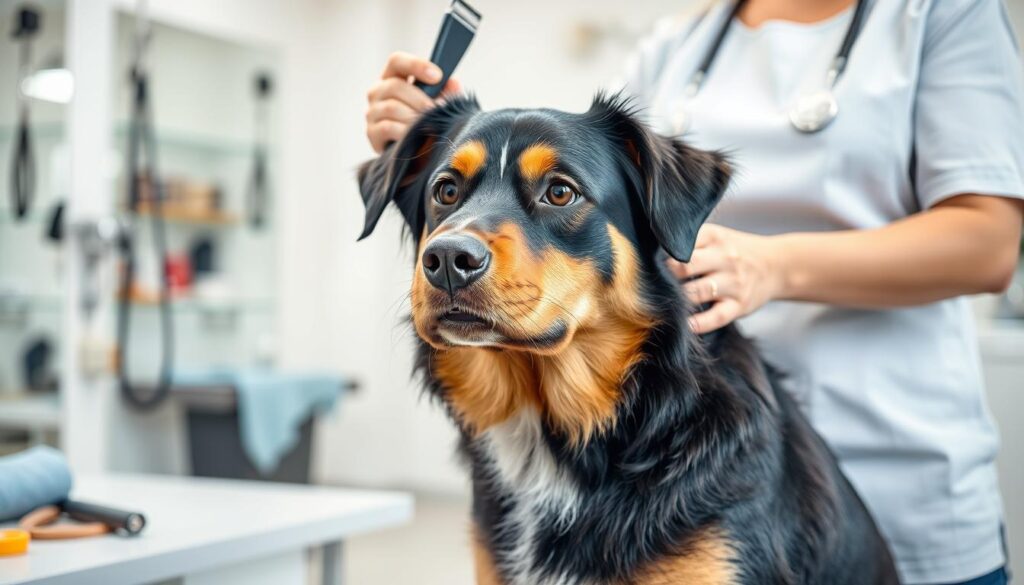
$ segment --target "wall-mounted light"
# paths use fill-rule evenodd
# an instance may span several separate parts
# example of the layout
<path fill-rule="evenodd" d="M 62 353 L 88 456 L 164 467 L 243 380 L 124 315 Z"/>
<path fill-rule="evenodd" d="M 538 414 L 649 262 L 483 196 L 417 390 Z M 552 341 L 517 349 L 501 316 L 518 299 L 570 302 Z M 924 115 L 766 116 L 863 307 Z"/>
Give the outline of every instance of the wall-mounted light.
<path fill-rule="evenodd" d="M 72 72 L 61 65 L 60 61 L 55 59 L 52 63 L 27 75 L 21 82 L 21 92 L 27 97 L 52 103 L 63 104 L 70 103 L 74 93 L 74 80 Z"/>

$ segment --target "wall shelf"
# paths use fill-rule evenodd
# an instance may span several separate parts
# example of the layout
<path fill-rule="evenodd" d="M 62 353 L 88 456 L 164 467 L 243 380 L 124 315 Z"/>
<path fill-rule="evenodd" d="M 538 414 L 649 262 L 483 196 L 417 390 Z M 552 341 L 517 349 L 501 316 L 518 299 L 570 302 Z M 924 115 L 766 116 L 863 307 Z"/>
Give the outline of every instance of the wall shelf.
<path fill-rule="evenodd" d="M 207 156 L 230 157 L 247 157 L 252 155 L 254 148 L 254 144 L 244 140 L 236 140 L 219 136 L 210 136 L 192 132 L 157 128 L 155 132 L 158 150 L 168 149 L 177 152 L 182 152 L 186 151 Z M 128 122 L 119 122 L 114 131 L 115 147 L 121 148 L 126 144 L 128 133 Z"/>
<path fill-rule="evenodd" d="M 254 148 L 252 141 L 205 135 L 198 133 L 173 129 L 156 128 L 157 148 L 178 151 L 192 151 L 198 154 L 227 157 L 246 157 L 252 155 Z M 34 123 L 30 127 L 33 139 L 37 141 L 62 141 L 65 136 L 65 124 L 59 121 Z M 120 149 L 126 144 L 128 132 L 128 122 L 119 122 L 115 128 L 113 135 L 113 146 Z M 17 130 L 16 126 L 9 124 L 0 124 L 0 144 L 5 144 L 13 140 Z"/>
<path fill-rule="evenodd" d="M 56 140 L 63 139 L 65 132 L 65 127 L 63 122 L 57 121 L 45 122 L 30 123 L 30 130 L 33 139 L 40 140 Z M 12 141 L 16 135 L 17 127 L 10 124 L 0 124 L 0 144 Z"/>
<path fill-rule="evenodd" d="M 190 224 L 204 226 L 216 226 L 227 227 L 238 225 L 240 220 L 237 215 L 221 210 L 206 210 L 194 209 L 183 206 L 166 203 L 162 205 L 161 215 L 166 221 L 181 224 Z M 149 217 L 153 216 L 153 210 L 145 203 L 140 206 L 139 215 Z"/>
<path fill-rule="evenodd" d="M 171 301 L 172 311 L 208 313 L 229 313 L 242 311 L 247 312 L 266 312 L 273 311 L 275 303 L 273 299 L 245 298 L 232 298 L 213 300 L 198 299 L 186 296 L 176 297 L 172 296 Z M 159 305 L 159 299 L 154 295 L 146 294 L 133 297 L 131 303 L 135 306 L 156 309 Z"/>
<path fill-rule="evenodd" d="M 24 219 L 17 219 L 11 210 L 9 201 L 4 200 L 0 200 L 0 225 L 24 226 L 31 225 L 43 225 L 49 218 L 49 213 L 52 203 L 46 202 L 37 202 Z"/>

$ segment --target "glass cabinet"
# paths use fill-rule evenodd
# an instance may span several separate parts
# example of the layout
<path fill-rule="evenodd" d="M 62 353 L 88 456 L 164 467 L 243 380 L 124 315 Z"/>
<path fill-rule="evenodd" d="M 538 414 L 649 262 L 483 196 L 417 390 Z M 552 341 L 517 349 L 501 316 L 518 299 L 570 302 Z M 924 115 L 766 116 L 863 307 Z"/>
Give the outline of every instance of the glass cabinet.
<path fill-rule="evenodd" d="M 69 96 L 64 61 L 65 10 L 62 2 L 0 3 L 0 132 L 0 454 L 30 442 L 55 441 L 59 422 L 58 391 L 63 375 L 60 371 L 62 353 L 68 350 L 63 337 L 64 257 L 53 229 L 57 206 L 68 197 L 69 186 L 65 123 Z"/>
<path fill-rule="evenodd" d="M 131 421 L 119 399 L 119 363 L 139 387 L 154 386 L 163 363 L 166 325 L 160 301 L 165 290 L 170 302 L 171 372 L 274 364 L 276 352 L 277 305 L 278 103 L 281 63 L 277 48 L 202 33 L 155 19 L 138 22 L 129 2 L 35 0 L 30 4 L 0 0 L 0 223 L 0 455 L 35 442 L 66 444 L 73 461 L 85 461 L 84 468 L 110 468 L 101 461 L 118 434 L 109 428 L 131 426 L 171 437 L 160 416 Z M 137 94 L 131 73 L 144 46 L 143 69 L 148 72 L 147 101 L 155 165 L 134 165 L 129 154 L 138 120 L 131 115 Z M 129 256 L 135 258 L 130 282 L 124 276 Z M 119 317 L 127 312 L 129 326 L 121 330 Z M 17 181 L 28 171 L 35 181 Z M 27 129 L 28 149 L 21 147 Z"/>

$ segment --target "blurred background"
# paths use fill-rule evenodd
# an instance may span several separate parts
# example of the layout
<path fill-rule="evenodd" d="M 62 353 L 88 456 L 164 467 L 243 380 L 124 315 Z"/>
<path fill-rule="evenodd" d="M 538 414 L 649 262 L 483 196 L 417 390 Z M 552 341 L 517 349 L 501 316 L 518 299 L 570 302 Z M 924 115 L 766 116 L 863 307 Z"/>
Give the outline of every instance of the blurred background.
<path fill-rule="evenodd" d="M 41 443 L 61 448 L 75 471 L 194 475 L 409 490 L 417 494 L 417 515 L 410 526 L 353 540 L 346 559 L 350 583 L 470 583 L 467 479 L 453 455 L 454 429 L 411 377 L 412 331 L 405 323 L 412 248 L 402 243 L 397 215 L 383 222 L 372 239 L 356 244 L 364 216 L 353 173 L 372 154 L 364 135 L 365 93 L 394 49 L 429 55 L 446 0 L 149 0 L 147 14 L 148 117 L 133 118 L 134 91 L 130 74 L 138 53 L 137 3 L 129 0 L 32 0 L 40 18 L 27 57 L 17 34 L 23 1 L 0 0 L 0 377 L 0 455 Z M 486 108 L 541 106 L 583 111 L 595 90 L 613 83 L 634 43 L 660 18 L 688 8 L 689 2 L 473 0 L 484 21 L 457 74 Z M 1024 414 L 1024 278 L 1004 296 L 976 299 L 989 399 L 1004 438 L 1000 469 L 1013 559 L 1024 574 L 1024 434 L 1016 417 Z M 158 155 L 158 186 L 167 196 L 158 214 L 147 181 L 130 181 L 149 172 L 128 162 L 133 128 L 148 128 Z M 12 174 L 33 172 L 24 213 L 16 205 Z M 123 370 L 136 398 L 158 404 L 141 410 L 122 398 L 118 370 Z M 295 388 L 298 399 L 283 405 L 263 395 L 277 388 Z M 281 425 L 273 413 L 288 412 L 283 440 L 253 424 Z M 1018 31 L 1024 31 L 1024 0 L 1007 2 Z M 32 157 L 17 157 L 24 129 L 29 131 Z M 130 252 L 136 260 L 131 281 L 123 282 L 123 268 Z M 163 350 L 168 321 L 174 336 L 170 363 Z M 167 275 L 170 302 L 161 305 L 161 273 Z"/>

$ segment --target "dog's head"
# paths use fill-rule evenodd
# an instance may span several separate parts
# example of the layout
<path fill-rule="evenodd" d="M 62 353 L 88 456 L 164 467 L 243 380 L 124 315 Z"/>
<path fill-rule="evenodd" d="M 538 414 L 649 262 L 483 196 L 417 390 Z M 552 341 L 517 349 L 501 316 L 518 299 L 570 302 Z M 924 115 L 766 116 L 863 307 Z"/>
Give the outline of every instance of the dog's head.
<path fill-rule="evenodd" d="M 581 341 L 582 331 L 603 330 L 606 344 L 610 327 L 639 344 L 654 321 L 643 273 L 656 265 L 655 256 L 662 248 L 678 260 L 689 260 L 698 229 L 720 197 L 728 181 L 728 164 L 719 156 L 649 132 L 621 99 L 598 96 L 586 113 L 574 114 L 550 110 L 506 110 L 484 113 L 472 98 L 457 98 L 426 113 L 400 142 L 360 169 L 359 181 L 366 208 L 364 238 L 370 233 L 390 201 L 399 208 L 418 244 L 411 298 L 413 319 L 418 336 L 438 350 L 481 347 L 544 356 L 560 355 Z M 621 375 L 628 364 L 608 364 Z"/>

